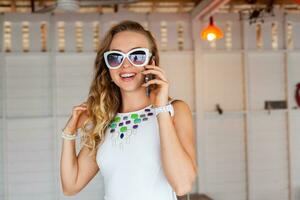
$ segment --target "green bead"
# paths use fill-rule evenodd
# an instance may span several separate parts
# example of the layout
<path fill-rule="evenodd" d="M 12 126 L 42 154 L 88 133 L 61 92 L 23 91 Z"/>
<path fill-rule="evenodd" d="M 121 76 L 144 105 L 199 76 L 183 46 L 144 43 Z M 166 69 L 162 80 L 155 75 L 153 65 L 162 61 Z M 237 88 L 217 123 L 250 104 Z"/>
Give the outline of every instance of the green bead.
<path fill-rule="evenodd" d="M 138 114 L 131 114 L 131 118 L 133 119 L 137 119 L 138 118 Z"/>
<path fill-rule="evenodd" d="M 115 123 L 113 123 L 109 126 L 112 128 L 116 128 L 117 124 Z"/>
<path fill-rule="evenodd" d="M 141 119 L 139 118 L 137 119 L 135 119 L 134 122 L 136 124 L 141 122 Z"/>
<path fill-rule="evenodd" d="M 114 120 L 114 122 L 120 122 L 121 118 L 119 117 L 115 117 Z"/>
<path fill-rule="evenodd" d="M 120 128 L 120 132 L 126 132 L 127 131 L 127 127 L 125 126 Z"/>

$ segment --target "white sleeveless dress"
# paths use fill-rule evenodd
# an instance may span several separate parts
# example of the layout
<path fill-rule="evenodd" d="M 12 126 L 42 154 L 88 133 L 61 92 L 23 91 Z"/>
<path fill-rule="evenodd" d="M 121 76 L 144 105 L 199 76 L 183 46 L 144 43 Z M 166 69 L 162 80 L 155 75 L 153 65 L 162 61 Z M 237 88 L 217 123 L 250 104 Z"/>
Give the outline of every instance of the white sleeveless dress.
<path fill-rule="evenodd" d="M 160 151 L 160 143 L 158 122 L 151 104 L 142 109 L 133 112 L 123 113 L 117 113 L 113 121 L 110 125 L 106 132 L 104 141 L 97 151 L 96 161 L 104 178 L 105 195 L 104 200 L 177 200 L 176 194 L 167 180 L 162 167 Z"/>

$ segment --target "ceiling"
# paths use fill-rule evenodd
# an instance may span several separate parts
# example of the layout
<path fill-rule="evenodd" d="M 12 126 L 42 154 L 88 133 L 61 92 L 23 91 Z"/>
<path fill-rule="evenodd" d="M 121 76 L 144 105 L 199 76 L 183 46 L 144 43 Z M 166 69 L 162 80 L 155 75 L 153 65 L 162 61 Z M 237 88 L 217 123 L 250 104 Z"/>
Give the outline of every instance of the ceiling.
<path fill-rule="evenodd" d="M 201 4 L 208 5 L 218 1 L 219 2 L 223 2 L 219 0 L 79 0 L 79 8 L 78 12 L 83 13 L 109 13 L 118 12 L 122 10 L 126 10 L 136 12 L 146 13 L 151 12 L 162 12 L 171 13 L 190 12 L 201 6 Z M 265 7 L 273 3 L 274 6 L 283 8 L 288 11 L 293 11 L 300 12 L 300 3 L 296 4 L 296 0 L 228 0 L 228 3 L 224 4 L 221 4 L 214 9 L 220 12 L 239 12 L 239 11 L 255 7 Z M 45 13 L 46 12 L 57 12 L 56 5 L 59 0 L 0 0 L 0 13 L 17 12 L 27 13 L 31 13 L 32 11 L 37 12 Z"/>
<path fill-rule="evenodd" d="M 79 0 L 79 6 L 80 4 L 79 12 L 84 13 L 106 13 L 117 12 L 121 10 L 127 10 L 135 12 L 188 12 L 192 10 L 201 0 Z M 32 12 L 32 10 L 38 11 L 42 10 L 47 11 L 51 10 L 58 1 L 56 0 L 0 0 L 0 12 Z"/>
<path fill-rule="evenodd" d="M 281 8 L 285 10 L 287 12 L 299 12 L 300 10 L 300 1 L 298 0 L 230 0 L 226 5 L 222 6 L 219 10 L 219 12 L 239 12 L 242 10 L 250 9 L 255 8 L 264 8 L 272 5 L 277 8 Z M 296 2 L 298 1 L 299 3 Z M 255 3 L 250 3 L 253 2 Z"/>

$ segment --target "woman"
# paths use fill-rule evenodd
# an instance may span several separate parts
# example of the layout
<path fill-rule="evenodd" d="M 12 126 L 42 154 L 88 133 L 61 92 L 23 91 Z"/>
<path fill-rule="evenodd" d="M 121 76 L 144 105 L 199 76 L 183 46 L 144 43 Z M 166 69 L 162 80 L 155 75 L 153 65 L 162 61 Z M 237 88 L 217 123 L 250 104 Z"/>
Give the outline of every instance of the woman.
<path fill-rule="evenodd" d="M 100 169 L 104 178 L 105 194 L 105 200 L 145 200 L 149 199 L 162 200 L 176 200 L 176 195 L 180 196 L 188 193 L 191 189 L 197 173 L 195 146 L 195 137 L 193 128 L 191 111 L 186 103 L 181 100 L 172 101 L 168 96 L 169 84 L 163 69 L 159 67 L 159 58 L 157 46 L 151 33 L 143 28 L 139 23 L 132 21 L 123 21 L 110 29 L 102 42 L 95 61 L 95 72 L 87 101 L 78 106 L 73 107 L 73 112 L 62 133 L 63 140 L 61 158 L 61 166 L 60 170 L 63 193 L 67 195 L 74 195 L 84 188 Z M 75 142 L 77 129 L 81 130 L 82 136 L 81 141 L 83 145 L 77 157 L 76 155 Z M 149 78 L 149 74 L 154 75 L 154 79 L 144 82 L 146 77 Z M 145 93 L 150 87 L 150 97 Z"/>

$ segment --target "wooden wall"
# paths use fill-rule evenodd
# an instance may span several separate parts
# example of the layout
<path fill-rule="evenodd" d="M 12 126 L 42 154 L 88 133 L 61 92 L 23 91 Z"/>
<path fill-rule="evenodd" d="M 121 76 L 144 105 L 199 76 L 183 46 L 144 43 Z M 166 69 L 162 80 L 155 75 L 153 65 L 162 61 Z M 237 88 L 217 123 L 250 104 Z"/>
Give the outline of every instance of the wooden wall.
<path fill-rule="evenodd" d="M 294 97 L 296 83 L 300 82 L 299 50 L 300 44 L 297 37 L 300 33 L 299 14 L 288 14 L 276 9 L 275 17 L 266 17 L 264 23 L 249 24 L 246 16 L 240 17 L 236 14 L 215 14 L 215 23 L 224 30 L 224 39 L 214 42 L 200 41 L 199 37 L 195 37 L 196 104 L 198 140 L 198 160 L 200 164 L 199 191 L 207 193 L 215 199 L 226 200 L 284 200 L 295 200 L 300 198 L 299 153 L 299 106 L 297 109 Z M 285 100 L 288 108 L 268 111 L 264 109 L 264 103 L 271 100 Z M 206 21 L 193 20 L 193 32 L 195 36 L 199 34 L 199 30 L 206 26 Z M 223 110 L 223 114 L 219 114 L 216 110 L 217 103 Z"/>
<path fill-rule="evenodd" d="M 1 69 L 0 118 L 0 139 L 0 171 L 0 199 L 10 200 L 41 199 L 103 199 L 104 186 L 100 172 L 81 193 L 74 197 L 67 197 L 62 194 L 59 173 L 59 166 L 61 146 L 61 140 L 60 132 L 69 118 L 73 106 L 80 104 L 86 98 L 91 81 L 96 53 L 95 48 L 96 41 L 102 38 L 111 25 L 125 19 L 137 20 L 154 33 L 160 47 L 161 67 L 166 70 L 171 84 L 170 89 L 170 96 L 185 100 L 194 111 L 194 93 L 192 37 L 189 14 L 161 14 L 153 15 L 122 13 L 115 15 L 110 14 L 100 15 L 70 15 L 66 14 L 54 15 L 6 14 L 0 16 L 1 22 L 1 37 L 6 39 L 1 41 L 0 64 Z M 46 23 L 46 34 L 41 30 L 42 23 Z M 60 22 L 64 22 L 64 29 L 58 29 Z M 60 52 L 60 48 L 64 42 L 64 52 Z M 28 50 L 24 53 L 24 47 L 29 44 Z M 162 37 L 166 38 L 162 47 L 161 45 Z M 180 39 L 184 40 L 183 44 L 177 45 Z M 44 44 L 46 51 L 41 52 Z M 42 43 L 42 38 L 46 38 L 46 42 Z M 77 153 L 80 149 L 78 140 Z M 28 28 L 23 23 L 29 23 Z M 78 23 L 82 27 L 78 29 Z M 98 26 L 93 25 L 98 22 Z M 178 37 L 178 28 L 180 33 Z"/>

